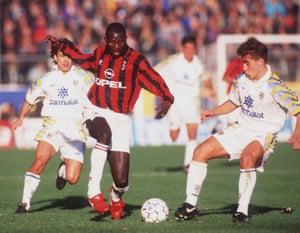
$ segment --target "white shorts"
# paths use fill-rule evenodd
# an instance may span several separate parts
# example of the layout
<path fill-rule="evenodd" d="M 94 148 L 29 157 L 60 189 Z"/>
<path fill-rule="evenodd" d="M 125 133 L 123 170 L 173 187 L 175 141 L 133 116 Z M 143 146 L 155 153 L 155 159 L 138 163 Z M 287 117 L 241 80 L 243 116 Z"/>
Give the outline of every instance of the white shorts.
<path fill-rule="evenodd" d="M 242 127 L 237 123 L 235 123 L 224 130 L 213 135 L 223 147 L 229 154 L 230 156 L 229 160 L 240 159 L 242 153 L 245 147 L 251 142 L 255 140 L 259 142 L 263 147 L 265 152 L 264 155 L 263 162 L 265 162 L 273 151 L 276 141 L 276 134 L 272 133 L 257 132 L 251 131 Z"/>
<path fill-rule="evenodd" d="M 45 141 L 49 143 L 53 146 L 56 151 L 60 151 L 62 159 L 66 158 L 71 159 L 78 161 L 82 163 L 84 162 L 84 156 L 86 145 L 85 147 L 85 142 L 87 135 L 84 134 L 82 130 L 81 122 L 79 121 L 69 119 L 65 119 L 43 118 L 43 127 L 38 133 L 35 137 L 35 141 Z"/>
<path fill-rule="evenodd" d="M 85 113 L 85 119 L 93 119 L 96 117 L 104 117 L 108 123 L 110 127 L 112 134 L 112 142 L 109 148 L 110 151 L 120 151 L 130 153 L 131 137 L 131 132 L 130 119 L 128 115 L 121 113 L 117 113 L 109 109 L 105 109 L 94 106 Z"/>
<path fill-rule="evenodd" d="M 171 107 L 167 115 L 167 119 L 169 123 L 169 127 L 174 130 L 180 128 L 182 124 L 183 123 L 187 124 L 188 123 L 195 123 L 199 124 L 200 122 L 200 104 L 197 98 L 186 100 L 176 98 L 178 99 L 175 99 L 174 103 Z"/>

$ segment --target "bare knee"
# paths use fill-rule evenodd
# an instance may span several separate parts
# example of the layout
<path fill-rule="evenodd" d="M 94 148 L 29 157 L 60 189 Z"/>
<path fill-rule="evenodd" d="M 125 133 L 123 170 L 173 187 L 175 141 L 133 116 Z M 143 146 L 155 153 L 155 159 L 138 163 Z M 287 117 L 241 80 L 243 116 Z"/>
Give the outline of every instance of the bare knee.
<path fill-rule="evenodd" d="M 261 145 L 258 141 L 253 141 L 255 142 L 250 143 L 244 150 L 241 156 L 240 161 L 240 167 L 243 169 L 247 169 L 254 168 L 260 165 L 262 161 L 264 153 L 263 147 Z"/>
<path fill-rule="evenodd" d="M 200 162 L 206 163 L 208 162 L 210 158 L 207 152 L 206 151 L 203 146 L 200 145 L 196 147 L 193 153 L 193 160 Z"/>
<path fill-rule="evenodd" d="M 193 160 L 200 162 L 207 163 L 209 160 L 217 158 L 228 158 L 229 154 L 228 153 L 216 139 L 217 138 L 211 137 L 210 137 L 207 139 L 202 143 L 197 146 L 194 151 L 193 156 Z"/>
<path fill-rule="evenodd" d="M 78 181 L 80 176 L 75 174 L 70 174 L 72 175 L 67 175 L 67 178 L 66 178 L 69 184 L 72 185 L 76 184 Z"/>
<path fill-rule="evenodd" d="M 100 143 L 107 145 L 111 144 L 111 137 L 112 135 L 110 127 L 105 118 L 101 117 L 97 117 L 92 120 L 87 120 L 86 123 L 90 135 L 94 138 Z"/>

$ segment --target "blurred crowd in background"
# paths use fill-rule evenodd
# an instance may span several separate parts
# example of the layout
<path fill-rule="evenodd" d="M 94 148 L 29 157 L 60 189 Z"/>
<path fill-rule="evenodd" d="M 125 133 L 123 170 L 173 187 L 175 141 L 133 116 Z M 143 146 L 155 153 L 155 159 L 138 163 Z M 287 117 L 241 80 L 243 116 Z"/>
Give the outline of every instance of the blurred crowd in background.
<path fill-rule="evenodd" d="M 41 74 L 47 70 L 48 63 L 47 48 L 44 39 L 47 34 L 51 34 L 60 38 L 65 37 L 75 42 L 82 52 L 91 52 L 99 45 L 103 43 L 105 28 L 109 22 L 118 21 L 126 25 L 128 32 L 128 41 L 129 45 L 145 54 L 153 65 L 170 54 L 179 51 L 181 37 L 188 34 L 196 36 L 199 47 L 199 56 L 206 60 L 214 56 L 206 50 L 215 44 L 219 34 L 227 34 L 292 34 L 299 33 L 299 0 L 293 0 L 165 0 L 30 0 L 0 0 L 1 12 L 1 79 L 0 83 L 9 83 L 28 84 L 32 82 Z"/>

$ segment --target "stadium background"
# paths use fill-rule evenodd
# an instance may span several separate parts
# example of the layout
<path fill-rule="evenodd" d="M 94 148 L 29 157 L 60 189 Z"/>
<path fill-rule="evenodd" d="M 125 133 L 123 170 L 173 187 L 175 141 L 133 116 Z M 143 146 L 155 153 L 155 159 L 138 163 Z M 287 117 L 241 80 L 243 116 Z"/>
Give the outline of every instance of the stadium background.
<path fill-rule="evenodd" d="M 50 64 L 47 53 L 47 48 L 43 40 L 46 34 L 50 34 L 60 37 L 66 37 L 74 41 L 83 52 L 91 52 L 97 46 L 102 43 L 106 25 L 112 21 L 120 21 L 126 25 L 128 32 L 128 42 L 130 46 L 144 53 L 150 62 L 154 65 L 169 54 L 179 51 L 181 38 L 188 33 L 196 36 L 199 47 L 198 55 L 204 60 L 216 86 L 222 81 L 217 75 L 217 42 L 221 35 L 274 35 L 274 43 L 270 44 L 270 52 L 269 61 L 278 74 L 293 88 L 298 88 L 300 77 L 299 70 L 299 42 L 294 44 L 287 44 L 277 43 L 275 35 L 299 35 L 300 30 L 299 1 L 295 0 L 179 0 L 161 0 L 157 1 L 145 0 L 40 0 L 0 0 L 1 11 L 0 92 L 0 114 L 1 118 L 0 135 L 0 148 L 8 147 L 31 148 L 35 146 L 32 137 L 40 126 L 39 111 L 39 105 L 26 121 L 23 128 L 17 131 L 15 136 L 10 129 L 9 121 L 13 119 L 19 111 L 26 89 L 37 77 L 45 72 Z M 132 115 L 133 145 L 137 146 L 170 144 L 167 125 L 165 120 L 153 120 L 153 110 L 157 102 L 155 98 L 147 92 L 143 92 L 135 110 Z M 209 135 L 216 122 L 211 121 L 199 127 L 198 141 Z M 281 139 L 285 141 L 291 132 L 292 122 L 290 117 L 281 133 Z M 218 99 L 211 99 L 204 94 L 200 100 L 203 108 L 217 104 Z M 227 63 L 235 54 L 235 45 L 229 45 L 226 51 Z M 180 144 L 186 139 L 183 133 L 176 144 Z"/>

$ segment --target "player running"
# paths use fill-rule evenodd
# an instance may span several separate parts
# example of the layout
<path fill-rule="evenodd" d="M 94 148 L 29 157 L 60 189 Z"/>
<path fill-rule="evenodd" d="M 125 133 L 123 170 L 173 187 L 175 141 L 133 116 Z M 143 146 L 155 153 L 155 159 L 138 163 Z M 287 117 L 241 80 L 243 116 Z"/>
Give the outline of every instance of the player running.
<path fill-rule="evenodd" d="M 276 135 L 282 127 L 285 121 L 287 111 L 289 111 L 298 119 L 293 133 L 289 141 L 293 145 L 293 149 L 300 150 L 300 101 L 298 96 L 288 88 L 278 76 L 272 72 L 270 67 L 267 63 L 268 50 L 266 46 L 255 38 L 249 38 L 246 42 L 242 43 L 237 50 L 238 55 L 241 56 L 244 72 L 234 80 L 229 100 L 218 106 L 210 110 L 206 110 L 201 113 L 202 120 L 231 112 L 240 106 L 237 118 L 237 122 L 221 132 L 215 134 L 199 145 L 195 149 L 187 178 L 186 189 L 186 199 L 182 206 L 178 208 L 175 214 L 176 219 L 181 220 L 185 220 L 190 219 L 198 215 L 197 204 L 199 196 L 202 186 L 207 174 L 208 161 L 217 158 L 240 159 L 240 173 L 238 187 L 238 205 L 236 210 L 233 215 L 233 221 L 247 222 L 249 217 L 248 208 L 254 189 L 256 182 L 256 174 L 257 168 L 263 165 L 273 151 L 273 148 L 276 141 Z"/>
<path fill-rule="evenodd" d="M 48 38 L 57 46 L 62 49 L 64 53 L 71 58 L 83 68 L 94 73 L 96 77 L 95 83 L 91 88 L 88 94 L 89 99 L 94 105 L 94 111 L 91 112 L 88 124 L 90 135 L 97 139 L 97 142 L 91 153 L 91 164 L 88 187 L 88 194 L 89 202 L 96 212 L 103 213 L 110 212 L 113 219 L 119 219 L 122 217 L 125 203 L 122 199 L 123 194 L 128 190 L 129 186 L 128 175 L 129 177 L 131 127 L 129 114 L 133 109 L 140 93 L 142 87 L 162 99 L 161 103 L 157 109 L 156 118 L 159 119 L 165 116 L 174 99 L 162 77 L 156 72 L 145 57 L 137 51 L 129 47 L 127 43 L 126 29 L 121 23 L 112 23 L 107 26 L 105 37 L 106 44 L 95 49 L 94 53 L 88 54 L 84 54 L 79 51 L 72 42 L 66 39 L 62 41 L 57 40 L 51 36 Z M 107 157 L 110 166 L 113 182 L 110 191 L 110 206 L 106 203 L 104 194 L 101 192 L 100 185 L 104 165 Z"/>
<path fill-rule="evenodd" d="M 209 91 L 210 97 L 215 97 L 215 92 L 210 77 L 206 71 L 204 63 L 197 57 L 197 47 L 196 38 L 193 36 L 185 36 L 181 41 L 182 48 L 181 52 L 170 56 L 155 66 L 157 70 L 165 79 L 175 98 L 174 103 L 168 112 L 167 117 L 169 124 L 169 134 L 173 143 L 177 140 L 180 133 L 180 129 L 183 123 L 186 125 L 187 134 L 188 138 L 185 146 L 184 159 L 183 163 L 184 165 L 184 171 L 187 172 L 192 158 L 194 149 L 197 145 L 197 132 L 200 121 L 200 85 L 202 82 Z"/>
<path fill-rule="evenodd" d="M 44 102 L 41 112 L 43 120 L 43 127 L 34 138 L 38 143 L 34 161 L 29 169 L 25 174 L 22 200 L 18 203 L 18 207 L 15 213 L 25 213 L 29 211 L 32 197 L 39 185 L 41 178 L 40 176 L 49 160 L 59 151 L 61 152 L 61 157 L 63 161 L 59 166 L 56 186 L 59 190 L 63 189 L 66 183 L 73 184 L 78 183 L 84 159 L 86 134 L 83 131 L 82 123 L 83 117 L 83 113 L 88 106 L 91 105 L 87 97 L 87 93 L 90 87 L 94 82 L 94 77 L 92 74 L 72 65 L 72 60 L 66 56 L 54 46 L 51 46 L 51 55 L 58 68 L 47 73 L 37 80 L 27 91 L 24 103 L 23 102 L 19 116 L 16 121 L 11 124 L 14 130 L 22 125 L 25 115 L 30 112 L 33 105 L 40 101 Z"/>

